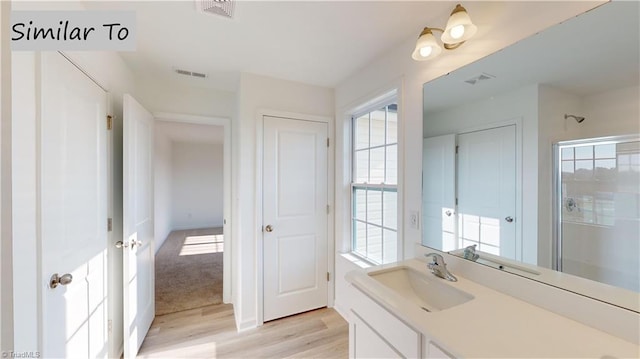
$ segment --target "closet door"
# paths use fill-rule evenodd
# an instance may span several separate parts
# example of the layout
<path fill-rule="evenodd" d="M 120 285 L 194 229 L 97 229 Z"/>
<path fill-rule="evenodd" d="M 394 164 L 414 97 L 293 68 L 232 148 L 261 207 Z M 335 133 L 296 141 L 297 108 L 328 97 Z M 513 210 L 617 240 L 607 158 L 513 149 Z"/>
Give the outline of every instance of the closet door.
<path fill-rule="evenodd" d="M 516 191 L 516 154 L 515 125 L 495 128 L 458 135 L 458 234 L 460 247 L 476 244 L 478 250 L 512 259 L 520 260 L 516 252 L 516 227 L 515 223 Z"/>

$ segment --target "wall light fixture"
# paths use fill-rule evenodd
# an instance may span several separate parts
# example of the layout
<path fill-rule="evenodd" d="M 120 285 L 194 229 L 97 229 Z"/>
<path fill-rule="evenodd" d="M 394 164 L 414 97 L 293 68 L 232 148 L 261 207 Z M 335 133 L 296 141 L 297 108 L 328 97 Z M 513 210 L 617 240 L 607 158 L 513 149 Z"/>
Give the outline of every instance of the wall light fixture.
<path fill-rule="evenodd" d="M 437 31 L 442 32 L 441 40 L 445 49 L 449 50 L 456 49 L 467 40 L 474 36 L 477 31 L 477 26 L 473 24 L 465 8 L 457 4 L 450 16 L 447 22 L 445 29 L 425 27 L 418 39 L 411 58 L 417 61 L 422 61 L 434 58 L 442 52 L 442 47 L 438 44 L 432 31 Z"/>

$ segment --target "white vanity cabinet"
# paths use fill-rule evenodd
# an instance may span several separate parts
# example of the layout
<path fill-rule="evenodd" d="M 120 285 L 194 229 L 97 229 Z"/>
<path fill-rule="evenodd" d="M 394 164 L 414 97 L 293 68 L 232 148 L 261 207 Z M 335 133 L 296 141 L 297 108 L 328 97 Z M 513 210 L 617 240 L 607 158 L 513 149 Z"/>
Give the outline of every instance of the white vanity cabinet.
<path fill-rule="evenodd" d="M 432 342 L 429 341 L 425 339 L 425 348 L 426 346 L 425 354 L 426 352 L 425 358 L 428 359 L 454 359 L 454 357 L 446 352 L 438 346 Z"/>
<path fill-rule="evenodd" d="M 401 357 L 398 351 L 375 331 L 370 325 L 361 319 L 353 312 L 351 312 L 351 319 L 349 324 L 350 346 L 350 358 L 392 358 Z"/>
<path fill-rule="evenodd" d="M 351 286 L 352 302 L 349 327 L 349 352 L 350 358 L 422 358 L 422 337 L 420 333 L 403 322 L 357 288 Z"/>
<path fill-rule="evenodd" d="M 349 284 L 345 289 L 344 297 L 350 325 L 349 348 L 350 358 L 414 358 L 435 359 L 513 357 L 596 357 L 639 358 L 640 346 L 636 341 L 632 342 L 539 307 L 471 281 L 458 274 L 458 282 L 449 282 L 433 277 L 427 271 L 423 262 L 414 259 L 379 267 L 352 271 L 344 275 Z M 637 326 L 637 314 L 623 316 L 613 316 L 612 320 L 623 324 L 634 319 Z M 515 283 L 525 288 L 540 288 L 526 284 Z M 536 325 L 523 325 L 523 323 L 536 323 Z M 575 298 L 568 298 L 580 304 Z M 474 268 L 478 271 L 484 268 Z"/>

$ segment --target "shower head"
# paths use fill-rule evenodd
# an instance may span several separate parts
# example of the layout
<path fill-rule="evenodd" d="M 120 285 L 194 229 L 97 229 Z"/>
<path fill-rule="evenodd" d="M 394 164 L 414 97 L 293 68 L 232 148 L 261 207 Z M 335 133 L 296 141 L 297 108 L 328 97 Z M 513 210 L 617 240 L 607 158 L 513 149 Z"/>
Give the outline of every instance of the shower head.
<path fill-rule="evenodd" d="M 569 118 L 571 118 L 575 119 L 577 123 L 582 123 L 585 119 L 585 117 L 578 116 L 566 114 L 565 113 L 564 118 L 565 120 Z"/>

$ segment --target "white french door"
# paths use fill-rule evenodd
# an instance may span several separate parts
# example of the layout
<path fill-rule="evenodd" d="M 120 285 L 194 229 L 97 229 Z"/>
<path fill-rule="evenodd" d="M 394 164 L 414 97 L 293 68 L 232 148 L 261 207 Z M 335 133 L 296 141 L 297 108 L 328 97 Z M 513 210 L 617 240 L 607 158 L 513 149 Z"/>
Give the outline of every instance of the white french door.
<path fill-rule="evenodd" d="M 119 245 L 123 251 L 123 275 L 124 351 L 125 358 L 135 358 L 155 316 L 155 305 L 154 288 L 155 282 L 153 241 L 154 237 L 153 170 L 153 145 L 154 117 L 130 95 L 124 95 L 123 112 L 123 241 Z"/>
<path fill-rule="evenodd" d="M 42 300 L 41 322 L 42 326 L 42 356 L 47 357 L 106 357 L 108 353 L 107 296 L 107 159 L 106 92 L 58 52 L 41 52 L 40 57 L 40 97 L 40 118 L 36 117 L 36 169 L 36 178 L 37 234 L 41 246 Z"/>
<path fill-rule="evenodd" d="M 515 124 L 479 131 L 466 133 L 458 135 L 458 156 L 457 175 L 458 197 L 458 234 L 460 247 L 476 244 L 481 251 L 521 261 L 516 252 L 516 149 Z"/>
<path fill-rule="evenodd" d="M 327 123 L 264 116 L 263 139 L 263 280 L 264 297 L 263 320 L 267 321 L 317 308 L 326 306 L 328 301 L 327 295 L 328 217 L 327 211 L 328 197 L 328 154 L 327 141 L 328 127 Z"/>

